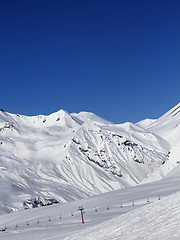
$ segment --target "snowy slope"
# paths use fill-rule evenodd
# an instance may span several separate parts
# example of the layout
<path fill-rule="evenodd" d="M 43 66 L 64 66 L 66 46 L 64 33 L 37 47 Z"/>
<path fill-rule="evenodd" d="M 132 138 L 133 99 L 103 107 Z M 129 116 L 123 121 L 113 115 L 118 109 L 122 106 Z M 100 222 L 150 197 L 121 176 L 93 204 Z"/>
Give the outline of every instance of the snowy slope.
<path fill-rule="evenodd" d="M 157 134 L 168 141 L 171 145 L 176 145 L 180 143 L 180 101 L 178 104 L 166 113 L 163 116 L 156 120 L 152 120 L 150 121 L 148 120 L 144 120 L 136 124 L 139 126 L 144 127 L 147 131 L 152 132 Z M 148 121 L 148 125 L 147 123 Z"/>
<path fill-rule="evenodd" d="M 138 123 L 137 122 L 137 126 L 144 127 L 145 130 L 154 134 L 158 134 L 158 135 L 166 140 L 170 145 L 171 146 L 168 153 L 162 166 L 155 168 L 153 173 L 149 174 L 146 179 L 141 183 L 143 183 L 160 180 L 164 177 L 168 176 L 180 163 L 180 103 L 178 103 L 178 104 L 166 113 L 163 116 L 156 120 L 151 121 L 147 120 L 144 120 Z"/>
<path fill-rule="evenodd" d="M 172 174 L 173 171 L 177 171 L 178 168 L 180 172 L 180 143 L 179 146 L 176 146 L 172 147 L 170 151 L 167 155 L 167 159 L 165 163 L 161 166 L 154 170 L 154 172 L 148 175 L 141 183 L 145 183 L 155 181 L 161 180 L 163 178 L 167 177 Z"/>
<path fill-rule="evenodd" d="M 180 230 L 179 226 L 180 216 L 180 208 L 179 204 L 180 198 L 180 193 L 163 199 L 164 200 L 160 202 L 155 202 L 149 205 L 137 209 L 133 211 L 122 216 L 117 217 L 99 224 L 84 231 L 73 234 L 65 239 L 68 240 L 84 240 L 82 239 L 91 240 L 95 239 L 100 240 L 107 240 L 111 239 L 115 240 L 124 239 L 129 239 L 133 240 L 142 239 L 151 240 L 155 239 L 162 240 L 178 240 L 180 237 Z"/>
<path fill-rule="evenodd" d="M 121 124 L 114 124 L 91 113 L 70 114 L 63 110 L 59 111 L 48 116 L 41 116 L 30 117 L 0 112 L 0 180 L 1 184 L 0 205 L 1 213 L 22 208 L 22 201 L 38 196 L 42 202 L 50 201 L 54 198 L 62 203 L 56 205 L 36 208 L 5 214 L 0 217 L 0 239 L 7 240 L 33 240 L 86 239 L 125 239 L 129 240 L 136 239 L 142 239 L 153 240 L 157 239 L 176 240 L 180 239 L 179 223 L 180 219 L 180 169 L 179 108 L 179 104 L 158 120 L 149 120 L 136 124 L 129 123 Z M 85 224 L 81 224 L 81 217 L 78 209 L 82 205 L 85 210 L 84 218 Z"/>
<path fill-rule="evenodd" d="M 21 209 L 24 201 L 32 198 L 53 199 L 64 202 L 82 198 L 89 196 L 138 184 L 157 168 L 161 166 L 165 159 L 170 147 L 167 141 L 156 135 L 148 132 L 146 130 L 131 123 L 116 125 L 97 116 L 95 114 L 82 112 L 78 114 L 70 114 L 63 110 L 61 110 L 48 116 L 38 115 L 40 116 L 29 117 L 17 114 L 11 114 L 0 110 L 0 180 L 2 184 L 0 198 L 0 213 L 7 212 L 11 210 Z"/>
<path fill-rule="evenodd" d="M 177 171 L 167 178 L 157 182 L 126 188 L 71 202 L 57 205 L 32 209 L 21 211 L 0 216 L 0 229 L 7 228 L 5 232 L 0 232 L 0 239 L 7 240 L 28 240 L 32 239 L 37 240 L 41 239 L 46 240 L 52 239 L 56 240 L 63 239 L 94 239 L 98 240 L 103 239 L 124 239 L 128 240 L 137 239 L 149 239 L 154 240 L 159 239 L 178 240 L 180 236 L 179 226 L 180 214 L 180 208 L 179 204 L 180 198 L 180 172 Z M 85 224 L 81 224 L 81 217 L 78 208 L 83 205 L 85 211 L 84 218 Z"/>

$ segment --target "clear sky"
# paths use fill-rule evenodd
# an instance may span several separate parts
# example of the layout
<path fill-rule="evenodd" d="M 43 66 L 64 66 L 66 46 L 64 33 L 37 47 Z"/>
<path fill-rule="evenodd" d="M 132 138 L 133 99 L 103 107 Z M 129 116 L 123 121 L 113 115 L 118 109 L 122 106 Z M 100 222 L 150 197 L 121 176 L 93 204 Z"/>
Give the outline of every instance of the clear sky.
<path fill-rule="evenodd" d="M 146 118 L 158 118 L 180 101 L 180 0 L 151 0 L 147 1 L 133 0 L 75 0 L 6 0 L 0 2 L 0 107 L 8 112 L 29 115 L 48 114 L 63 109 L 72 112 L 89 111 L 115 123 L 120 123 L 128 121 L 136 122 Z"/>

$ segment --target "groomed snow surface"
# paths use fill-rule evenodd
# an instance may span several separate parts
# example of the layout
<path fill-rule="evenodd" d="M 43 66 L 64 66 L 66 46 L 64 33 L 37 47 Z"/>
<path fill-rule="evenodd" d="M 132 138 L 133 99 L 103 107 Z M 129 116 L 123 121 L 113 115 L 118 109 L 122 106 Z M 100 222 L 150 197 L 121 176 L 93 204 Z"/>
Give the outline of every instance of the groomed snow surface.
<path fill-rule="evenodd" d="M 180 183 L 180 167 L 173 175 L 160 181 L 127 188 L 98 195 L 93 197 L 61 204 L 16 212 L 0 216 L 0 223 L 1 229 L 7 228 L 6 231 L 0 232 L 0 239 L 5 240 L 57 240 L 61 239 L 66 240 L 84 239 L 89 240 L 97 240 L 122 239 L 130 240 L 134 239 L 157 240 L 178 240 L 180 236 Z M 81 223 L 81 216 L 78 210 L 80 206 L 84 206 L 84 224 Z"/>
<path fill-rule="evenodd" d="M 74 239 L 84 240 L 82 239 L 92 240 L 96 239 L 101 240 L 107 240 L 111 239 L 115 240 L 122 239 L 135 239 L 133 240 L 142 239 L 150 240 L 155 239 L 161 240 L 170 239 L 179 239 L 180 235 L 180 207 L 179 203 L 180 199 L 180 194 L 176 194 L 166 198 L 161 201 L 153 203 L 135 210 L 124 215 L 119 216 L 112 219 L 104 222 L 82 232 L 77 233 L 66 238 L 67 239 L 76 240 Z"/>

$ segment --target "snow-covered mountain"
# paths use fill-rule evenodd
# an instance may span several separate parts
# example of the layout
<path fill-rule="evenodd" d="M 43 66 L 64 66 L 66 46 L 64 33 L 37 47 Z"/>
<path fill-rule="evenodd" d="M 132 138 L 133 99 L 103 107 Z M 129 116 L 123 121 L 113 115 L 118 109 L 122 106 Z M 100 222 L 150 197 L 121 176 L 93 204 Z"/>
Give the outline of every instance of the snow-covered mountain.
<path fill-rule="evenodd" d="M 152 120 L 148 119 L 142 121 L 136 124 L 139 126 L 145 128 L 148 132 L 152 132 L 159 135 L 160 136 L 168 141 L 172 146 L 180 143 L 180 101 L 178 104 L 166 113 L 163 116 L 156 120 Z"/>
<path fill-rule="evenodd" d="M 173 169 L 171 162 L 175 161 L 177 166 L 178 162 L 173 156 L 173 151 L 176 156 L 176 151 L 172 149 L 175 143 L 179 144 L 179 126 L 180 118 L 179 104 L 158 120 L 149 120 L 143 121 L 137 124 L 128 123 L 122 124 L 114 124 L 99 117 L 92 113 L 83 112 L 70 114 L 63 110 L 61 110 L 48 116 L 38 115 L 40 116 L 29 117 L 17 114 L 11 114 L 1 110 L 0 113 L 0 180 L 1 184 L 0 205 L 0 212 L 7 212 L 11 210 L 22 209 L 23 203 L 27 207 L 28 199 L 38 198 L 45 202 L 52 202 L 56 200 L 60 202 L 64 202 L 82 198 L 113 190 L 135 185 L 150 178 L 150 176 L 169 163 L 172 171 Z M 157 180 L 155 176 L 151 181 Z M 165 135 L 168 129 L 169 134 Z M 174 135 L 177 141 L 174 141 Z"/>
<path fill-rule="evenodd" d="M 156 181 L 161 179 L 169 175 L 180 164 L 180 111 L 180 103 L 178 103 L 178 104 L 157 120 L 153 120 L 147 119 L 137 123 L 137 126 L 142 127 L 149 132 L 152 132 L 153 134 L 157 134 L 167 141 L 170 145 L 170 149 L 167 155 L 165 163 L 161 166 L 155 169 L 153 173 L 149 174 L 147 178 L 143 181 L 143 183 L 147 182 Z"/>

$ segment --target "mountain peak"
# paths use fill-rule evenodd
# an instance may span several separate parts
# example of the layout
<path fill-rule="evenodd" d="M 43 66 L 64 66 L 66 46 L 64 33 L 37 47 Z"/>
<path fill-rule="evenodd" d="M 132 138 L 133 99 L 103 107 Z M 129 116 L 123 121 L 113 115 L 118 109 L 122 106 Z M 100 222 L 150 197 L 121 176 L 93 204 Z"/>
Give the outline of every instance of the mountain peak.
<path fill-rule="evenodd" d="M 113 123 L 100 117 L 95 114 L 91 112 L 87 112 L 81 111 L 83 112 L 75 113 L 70 114 L 74 116 L 75 116 L 79 119 L 84 122 L 85 121 L 89 120 L 99 125 L 113 125 Z"/>

